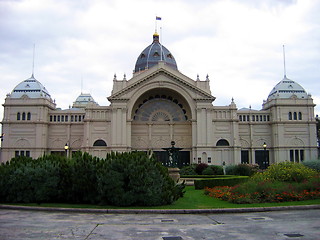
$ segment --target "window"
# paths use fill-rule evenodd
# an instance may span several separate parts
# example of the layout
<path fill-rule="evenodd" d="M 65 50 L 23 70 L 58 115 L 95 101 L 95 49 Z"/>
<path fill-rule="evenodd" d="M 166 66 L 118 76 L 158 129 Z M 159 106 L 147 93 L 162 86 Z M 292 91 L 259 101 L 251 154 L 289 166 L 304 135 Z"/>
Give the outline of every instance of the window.
<path fill-rule="evenodd" d="M 298 162 L 304 161 L 304 151 L 302 148 L 301 150 L 297 149 L 293 150 L 294 149 L 290 150 L 290 160 L 291 162 L 295 162 L 300 163 Z"/>
<path fill-rule="evenodd" d="M 61 116 L 61 121 L 64 122 L 64 115 Z"/>
<path fill-rule="evenodd" d="M 208 157 L 208 163 L 211 163 L 211 157 Z"/>
<path fill-rule="evenodd" d="M 20 120 L 21 116 L 20 112 L 18 112 L 17 115 L 17 120 Z"/>
<path fill-rule="evenodd" d="M 57 116 L 57 121 L 60 122 L 60 115 Z"/>
<path fill-rule="evenodd" d="M 51 114 L 50 118 L 50 122 L 52 122 L 53 118 Z"/>
<path fill-rule="evenodd" d="M 198 157 L 198 162 L 200 165 L 201 161 L 201 157 Z"/>
<path fill-rule="evenodd" d="M 291 120 L 292 120 L 292 112 L 289 112 L 288 115 L 288 119 Z"/>
<path fill-rule="evenodd" d="M 26 113 L 24 111 L 22 114 L 22 120 L 26 120 Z"/>
<path fill-rule="evenodd" d="M 71 122 L 73 122 L 74 117 L 75 116 L 71 115 Z"/>
<path fill-rule="evenodd" d="M 297 112 L 294 112 L 294 120 L 297 120 Z"/>
<path fill-rule="evenodd" d="M 56 122 L 56 114 L 54 117 L 54 122 Z"/>
<path fill-rule="evenodd" d="M 107 146 L 106 142 L 104 140 L 100 139 L 99 139 L 95 141 L 93 145 L 94 146 Z"/>
<path fill-rule="evenodd" d="M 65 116 L 65 121 L 68 122 L 68 116 Z"/>
<path fill-rule="evenodd" d="M 240 115 L 239 118 L 240 121 L 242 121 L 242 115 Z"/>
<path fill-rule="evenodd" d="M 29 111 L 27 114 L 27 120 L 31 120 L 31 113 Z"/>
<path fill-rule="evenodd" d="M 220 139 L 216 144 L 216 146 L 229 146 L 229 142 L 225 139 Z"/>
<path fill-rule="evenodd" d="M 301 120 L 302 120 L 302 113 L 300 111 L 298 114 L 298 119 Z"/>

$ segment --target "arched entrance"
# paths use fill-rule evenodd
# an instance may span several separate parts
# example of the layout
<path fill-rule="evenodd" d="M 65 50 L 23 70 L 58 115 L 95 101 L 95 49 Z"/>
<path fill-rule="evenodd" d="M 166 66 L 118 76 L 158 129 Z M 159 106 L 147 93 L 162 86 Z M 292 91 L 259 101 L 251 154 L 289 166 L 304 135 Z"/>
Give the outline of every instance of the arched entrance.
<path fill-rule="evenodd" d="M 162 148 L 170 147 L 170 141 L 176 141 L 176 147 L 183 148 L 181 152 L 181 156 L 183 164 L 188 164 L 190 161 L 190 153 L 192 146 L 192 138 L 191 113 L 190 108 L 185 99 L 178 93 L 169 89 L 164 90 L 163 88 L 161 89 L 154 89 L 147 92 L 137 99 L 132 111 L 131 140 L 132 150 L 144 151 L 151 150 L 156 153 L 156 154 L 161 161 L 166 158 L 166 153 Z"/>

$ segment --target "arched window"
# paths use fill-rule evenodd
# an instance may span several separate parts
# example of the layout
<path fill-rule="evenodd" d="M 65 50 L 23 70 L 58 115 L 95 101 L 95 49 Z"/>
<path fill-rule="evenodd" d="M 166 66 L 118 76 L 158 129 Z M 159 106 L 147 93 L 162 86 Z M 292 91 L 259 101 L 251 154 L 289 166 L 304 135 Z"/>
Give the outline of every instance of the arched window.
<path fill-rule="evenodd" d="M 216 143 L 216 146 L 230 146 L 228 141 L 225 139 L 221 139 L 217 141 L 219 142 Z"/>
<path fill-rule="evenodd" d="M 27 120 L 31 120 L 31 113 L 29 111 L 27 114 Z"/>
<path fill-rule="evenodd" d="M 107 146 L 106 142 L 104 140 L 100 139 L 99 139 L 95 141 L 93 145 L 94 146 Z"/>
<path fill-rule="evenodd" d="M 297 120 L 297 112 L 294 112 L 294 120 Z"/>
<path fill-rule="evenodd" d="M 298 114 L 298 119 L 301 120 L 302 120 L 302 113 L 300 111 Z"/>
<path fill-rule="evenodd" d="M 20 120 L 21 116 L 20 112 L 18 112 L 17 115 L 17 120 Z"/>
<path fill-rule="evenodd" d="M 22 120 L 26 120 L 26 113 L 24 111 L 22 114 Z"/>
<path fill-rule="evenodd" d="M 288 117 L 289 120 L 292 120 L 292 112 L 289 112 Z"/>

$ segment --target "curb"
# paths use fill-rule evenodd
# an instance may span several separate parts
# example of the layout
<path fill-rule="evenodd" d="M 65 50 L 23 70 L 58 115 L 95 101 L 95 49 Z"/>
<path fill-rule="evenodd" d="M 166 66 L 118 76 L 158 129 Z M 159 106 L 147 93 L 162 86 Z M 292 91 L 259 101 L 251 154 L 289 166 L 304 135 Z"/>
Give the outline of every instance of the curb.
<path fill-rule="evenodd" d="M 104 214 L 209 214 L 220 213 L 218 214 L 227 213 L 242 213 L 257 212 L 278 211 L 299 210 L 303 210 L 320 209 L 320 205 L 305 205 L 291 206 L 269 207 L 265 207 L 243 208 L 233 208 L 201 209 L 100 209 L 78 208 L 61 208 L 25 206 L 4 205 L 0 205 L 0 209 L 13 210 L 38 211 L 52 212 L 81 213 Z"/>

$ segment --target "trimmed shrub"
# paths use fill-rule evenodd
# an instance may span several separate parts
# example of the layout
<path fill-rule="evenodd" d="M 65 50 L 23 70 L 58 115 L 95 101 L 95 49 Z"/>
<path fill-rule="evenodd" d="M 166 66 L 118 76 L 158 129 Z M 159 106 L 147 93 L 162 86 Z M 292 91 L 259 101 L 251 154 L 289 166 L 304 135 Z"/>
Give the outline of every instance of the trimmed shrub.
<path fill-rule="evenodd" d="M 237 185 L 241 183 L 245 182 L 250 178 L 247 176 L 233 176 L 229 177 L 222 177 L 203 179 L 195 179 L 194 182 L 195 189 L 203 189 L 206 187 L 212 188 L 218 186 L 232 186 Z"/>
<path fill-rule="evenodd" d="M 223 168 L 220 166 L 215 165 L 211 165 L 209 166 L 205 169 L 202 171 L 202 175 L 221 175 L 225 174 L 223 172 Z"/>
<path fill-rule="evenodd" d="M 258 170 L 259 169 L 258 165 L 248 164 L 239 164 L 237 165 L 230 165 L 226 167 L 226 174 L 229 175 L 250 176 L 251 176 L 255 174 Z"/>
<path fill-rule="evenodd" d="M 195 170 L 196 166 L 197 165 L 193 164 L 191 165 L 182 167 L 180 170 L 180 175 L 195 175 L 197 174 Z"/>
<path fill-rule="evenodd" d="M 315 170 L 320 171 L 320 160 L 318 159 L 316 160 L 311 160 L 303 161 L 302 163 L 303 165 Z"/>
<path fill-rule="evenodd" d="M 203 170 L 207 168 L 208 168 L 208 164 L 204 163 L 199 163 L 201 164 L 197 164 L 195 170 L 198 175 L 202 175 Z"/>
<path fill-rule="evenodd" d="M 201 178 L 199 179 L 206 178 L 217 178 L 215 177 L 221 178 L 230 177 L 234 177 L 234 175 L 180 175 L 180 178 Z"/>

